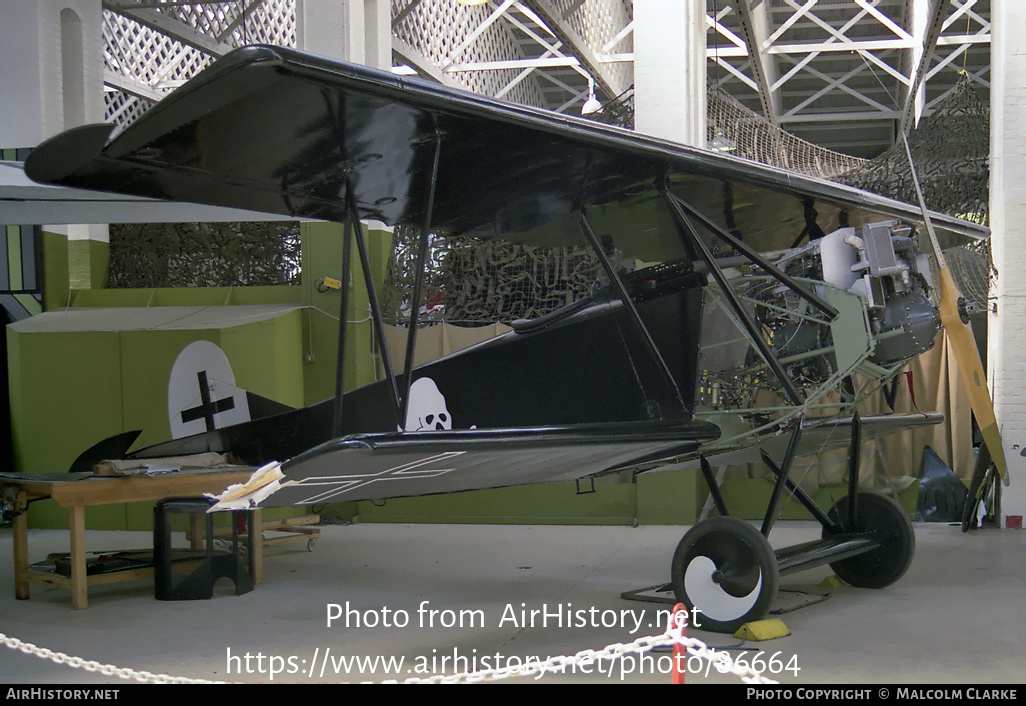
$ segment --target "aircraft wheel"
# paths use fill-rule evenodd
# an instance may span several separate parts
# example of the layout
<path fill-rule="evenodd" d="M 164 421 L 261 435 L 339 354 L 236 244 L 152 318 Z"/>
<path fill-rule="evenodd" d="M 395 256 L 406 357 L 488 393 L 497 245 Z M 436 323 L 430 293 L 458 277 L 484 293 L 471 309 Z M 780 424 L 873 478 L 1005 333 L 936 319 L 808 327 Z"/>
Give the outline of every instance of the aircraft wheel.
<path fill-rule="evenodd" d="M 776 557 L 766 538 L 752 525 L 736 518 L 719 516 L 701 521 L 686 533 L 676 548 L 671 569 L 671 582 L 677 600 L 697 612 L 695 627 L 711 631 L 733 633 L 746 622 L 761 619 L 766 615 L 777 592 L 779 579 Z"/>
<path fill-rule="evenodd" d="M 866 553 L 831 563 L 830 566 L 839 577 L 851 585 L 862 588 L 882 588 L 892 584 L 903 576 L 912 562 L 915 546 L 915 538 L 911 521 L 902 507 L 891 498 L 876 493 L 865 492 L 857 494 L 857 524 L 853 533 L 865 533 L 878 535 L 882 542 L 881 546 Z M 830 518 L 845 528 L 845 532 L 852 532 L 848 527 L 848 497 L 844 496 L 827 513 Z M 831 536 L 830 531 L 824 528 L 823 537 Z"/>

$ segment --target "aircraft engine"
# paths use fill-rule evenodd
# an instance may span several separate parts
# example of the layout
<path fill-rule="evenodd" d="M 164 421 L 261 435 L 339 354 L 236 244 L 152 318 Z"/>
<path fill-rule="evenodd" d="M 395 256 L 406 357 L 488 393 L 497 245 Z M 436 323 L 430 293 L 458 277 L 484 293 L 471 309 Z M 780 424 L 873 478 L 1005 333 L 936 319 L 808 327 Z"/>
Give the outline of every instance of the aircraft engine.
<path fill-rule="evenodd" d="M 917 240 L 909 228 L 891 220 L 867 225 L 860 229 L 843 228 L 828 235 L 818 241 L 823 281 L 861 295 L 866 300 L 872 332 L 877 340 L 871 361 L 881 365 L 889 365 L 918 355 L 931 347 L 941 327 L 940 313 L 930 295 L 932 291 L 928 256 L 920 253 Z"/>
<path fill-rule="evenodd" d="M 869 360 L 879 366 L 889 366 L 929 350 L 941 328 L 939 311 L 931 297 L 929 261 L 920 251 L 912 230 L 893 220 L 864 226 L 841 228 L 802 247 L 772 254 L 772 262 L 792 276 L 825 284 L 858 295 L 864 302 L 875 347 Z M 758 319 L 768 333 L 775 353 L 792 377 L 801 384 L 821 382 L 836 370 L 835 357 L 829 350 L 836 344 L 830 325 L 809 314 L 807 306 L 792 292 L 777 282 L 751 293 L 753 298 L 764 305 L 756 307 Z M 819 285 L 820 295 L 828 287 Z"/>

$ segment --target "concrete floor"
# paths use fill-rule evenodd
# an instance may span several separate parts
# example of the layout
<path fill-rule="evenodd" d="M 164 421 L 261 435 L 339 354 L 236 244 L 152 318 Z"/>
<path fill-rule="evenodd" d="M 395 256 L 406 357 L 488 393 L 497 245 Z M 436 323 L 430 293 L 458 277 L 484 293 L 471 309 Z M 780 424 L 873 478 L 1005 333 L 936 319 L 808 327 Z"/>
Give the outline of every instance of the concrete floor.
<path fill-rule="evenodd" d="M 623 599 L 621 593 L 668 581 L 669 559 L 685 528 L 661 526 L 621 527 L 357 524 L 324 526 L 312 553 L 299 543 L 268 549 L 264 584 L 239 597 L 223 585 L 212 600 L 166 602 L 154 600 L 152 581 L 92 588 L 87 611 L 73 611 L 67 591 L 33 585 L 30 601 L 14 600 L 10 529 L 0 531 L 0 633 L 66 654 L 128 669 L 193 679 L 247 682 L 304 683 L 379 681 L 466 670 L 476 657 L 478 666 L 506 666 L 526 657 L 571 654 L 664 632 L 656 613 L 664 606 Z M 731 653 L 776 658 L 774 678 L 784 683 L 969 684 L 1021 684 L 1026 653 L 1021 642 L 1026 619 L 1024 533 L 1012 530 L 981 529 L 967 534 L 947 524 L 917 524 L 915 561 L 905 578 L 885 590 L 832 588 L 828 600 L 781 615 L 791 636 L 742 646 Z M 76 669 L 0 646 L 0 684 L 127 684 L 120 678 Z M 669 683 L 665 660 L 650 652 L 648 662 L 638 656 L 600 663 L 604 674 L 567 673 L 517 681 Z M 145 533 L 95 531 L 88 534 L 89 549 L 146 548 L 151 538 Z M 584 625 L 523 625 L 520 611 L 545 608 L 588 617 Z M 67 551 L 67 532 L 30 529 L 30 561 L 54 551 Z M 775 547 L 818 538 L 817 524 L 780 523 L 770 537 Z M 814 589 L 831 571 L 824 567 L 782 578 L 782 589 Z M 341 666 L 343 658 L 404 658 L 403 668 Z M 702 672 L 695 660 L 689 683 L 739 683 L 735 676 Z M 691 629 L 688 634 L 716 647 L 737 646 L 734 637 Z M 327 622 L 333 606 L 350 610 L 349 617 Z"/>

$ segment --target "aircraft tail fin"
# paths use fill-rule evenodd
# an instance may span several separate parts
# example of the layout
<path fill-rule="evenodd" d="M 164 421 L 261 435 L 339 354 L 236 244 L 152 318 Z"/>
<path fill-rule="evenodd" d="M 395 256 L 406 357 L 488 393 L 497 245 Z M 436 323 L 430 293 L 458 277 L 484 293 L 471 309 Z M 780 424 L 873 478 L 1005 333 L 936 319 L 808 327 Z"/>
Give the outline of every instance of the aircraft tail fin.
<path fill-rule="evenodd" d="M 124 457 L 132 445 L 142 432 L 139 429 L 115 435 L 102 440 L 80 454 L 71 465 L 68 473 L 93 473 L 93 465 L 107 459 Z"/>

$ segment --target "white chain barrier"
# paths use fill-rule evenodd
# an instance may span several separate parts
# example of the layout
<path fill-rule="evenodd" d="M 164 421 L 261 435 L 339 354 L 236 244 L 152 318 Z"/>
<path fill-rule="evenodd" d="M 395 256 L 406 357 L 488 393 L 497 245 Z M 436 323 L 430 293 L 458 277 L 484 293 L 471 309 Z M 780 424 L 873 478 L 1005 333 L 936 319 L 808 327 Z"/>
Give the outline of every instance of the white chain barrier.
<path fill-rule="evenodd" d="M 402 683 L 476 683 L 510 678 L 565 673 L 577 666 L 590 666 L 604 660 L 616 660 L 630 654 L 638 654 L 660 647 L 682 648 L 674 651 L 675 673 L 685 651 L 692 656 L 709 661 L 716 671 L 723 674 L 733 674 L 746 683 L 776 684 L 748 665 L 736 663 L 728 652 L 711 648 L 701 641 L 686 636 L 686 611 L 675 609 L 666 632 L 660 635 L 642 637 L 630 643 L 614 643 L 600 650 L 583 650 L 571 656 L 561 656 L 525 663 L 512 667 L 404 680 Z M 87 660 L 33 645 L 0 633 L 0 643 L 12 649 L 75 668 L 147 683 L 180 684 L 222 684 L 227 682 L 183 678 L 117 667 Z M 383 683 L 399 683 L 392 680 Z"/>
<path fill-rule="evenodd" d="M 683 672 L 682 658 L 684 650 L 690 655 L 709 661 L 717 672 L 734 674 L 746 683 L 777 684 L 750 666 L 736 663 L 728 652 L 714 649 L 697 639 L 686 637 L 686 610 L 678 604 L 670 618 L 668 628 L 662 635 L 641 637 L 630 643 L 616 643 L 599 650 L 584 650 L 572 656 L 556 656 L 543 661 L 528 662 L 514 667 L 406 680 L 402 683 L 466 683 L 490 681 L 514 677 L 541 676 L 547 673 L 564 673 L 575 665 L 589 666 L 604 660 L 613 660 L 629 654 L 642 653 L 657 647 L 670 646 L 684 648 L 673 653 L 674 674 Z"/>
<path fill-rule="evenodd" d="M 207 684 L 224 683 L 205 680 L 199 680 L 155 674 L 149 672 L 132 670 L 87 660 L 33 645 L 0 633 L 0 642 L 12 649 L 75 668 L 79 668 L 91 672 L 97 672 L 106 676 L 115 676 L 125 679 L 131 679 L 146 683 L 183 684 Z"/>

